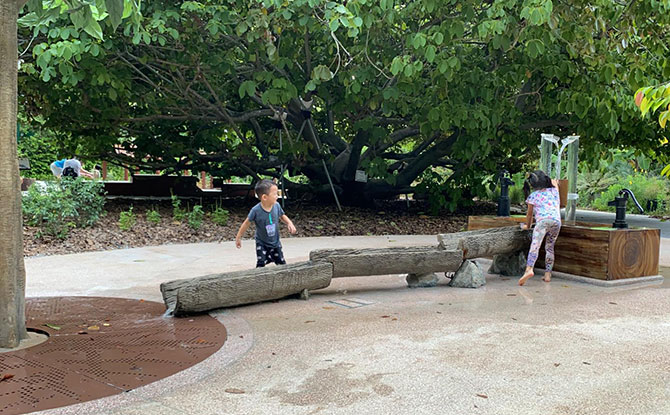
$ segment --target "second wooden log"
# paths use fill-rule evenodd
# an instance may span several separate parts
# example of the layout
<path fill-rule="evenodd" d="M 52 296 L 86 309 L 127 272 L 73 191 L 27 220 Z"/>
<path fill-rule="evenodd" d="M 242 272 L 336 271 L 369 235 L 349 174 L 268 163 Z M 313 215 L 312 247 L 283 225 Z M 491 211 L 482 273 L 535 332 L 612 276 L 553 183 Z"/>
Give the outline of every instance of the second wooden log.
<path fill-rule="evenodd" d="M 333 278 L 407 273 L 418 274 L 437 272 L 454 272 L 461 266 L 463 254 L 460 250 L 442 250 L 430 245 L 430 247 L 404 247 L 365 249 L 327 249 L 310 251 L 310 260 L 314 262 L 330 262 L 333 266 Z"/>
<path fill-rule="evenodd" d="M 439 247 L 446 250 L 462 250 L 463 254 L 463 259 L 470 259 L 484 257 L 489 257 L 498 254 L 506 254 L 529 249 L 531 238 L 530 232 L 526 230 L 522 230 L 517 226 L 503 227 L 438 235 Z"/>

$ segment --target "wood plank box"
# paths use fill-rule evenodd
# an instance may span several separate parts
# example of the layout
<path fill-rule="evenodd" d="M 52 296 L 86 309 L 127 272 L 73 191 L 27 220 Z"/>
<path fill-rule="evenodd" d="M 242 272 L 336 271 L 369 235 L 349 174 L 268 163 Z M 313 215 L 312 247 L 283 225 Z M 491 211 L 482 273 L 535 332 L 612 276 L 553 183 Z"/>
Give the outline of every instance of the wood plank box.
<path fill-rule="evenodd" d="M 659 269 L 660 230 L 647 228 L 614 229 L 602 224 L 577 222 L 573 224 L 563 224 L 555 246 L 555 259 L 554 270 L 571 274 L 604 280 L 613 280 L 658 275 Z M 473 230 L 516 225 L 525 221 L 525 216 L 500 217 L 492 216 L 469 216 L 468 221 L 468 230 Z M 544 249 L 542 247 L 536 267 L 544 267 Z"/>

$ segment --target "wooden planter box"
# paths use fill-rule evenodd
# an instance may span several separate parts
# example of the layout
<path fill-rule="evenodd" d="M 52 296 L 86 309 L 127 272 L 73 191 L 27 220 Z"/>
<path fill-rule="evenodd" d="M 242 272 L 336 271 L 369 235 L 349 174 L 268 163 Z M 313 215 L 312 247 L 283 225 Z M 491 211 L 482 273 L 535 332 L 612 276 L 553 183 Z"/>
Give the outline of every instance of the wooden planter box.
<path fill-rule="evenodd" d="M 604 280 L 611 280 L 658 275 L 659 269 L 660 230 L 647 228 L 614 229 L 601 224 L 577 222 L 573 225 L 563 224 L 555 246 L 555 259 L 554 270 L 571 274 Z M 525 221 L 525 216 L 502 217 L 490 216 L 470 216 L 468 220 L 468 230 L 473 230 L 507 226 L 516 226 Z M 536 266 L 544 268 L 544 248 L 542 248 Z"/>

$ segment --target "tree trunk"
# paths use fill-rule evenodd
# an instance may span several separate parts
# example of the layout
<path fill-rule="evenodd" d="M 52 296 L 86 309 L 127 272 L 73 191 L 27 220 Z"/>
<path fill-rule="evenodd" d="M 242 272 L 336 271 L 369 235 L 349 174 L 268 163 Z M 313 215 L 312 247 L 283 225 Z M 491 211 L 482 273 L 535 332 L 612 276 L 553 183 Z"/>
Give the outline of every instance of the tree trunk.
<path fill-rule="evenodd" d="M 211 275 L 189 279 L 179 280 L 162 283 L 160 287 L 168 312 L 177 316 L 186 314 L 206 311 L 218 308 L 229 307 L 282 298 L 292 294 L 300 293 L 304 290 L 314 290 L 324 288 L 330 284 L 332 275 L 332 265 L 328 263 L 318 263 L 302 262 L 293 264 Z"/>
<path fill-rule="evenodd" d="M 325 261 L 333 264 L 333 278 L 394 274 L 420 274 L 436 272 L 455 272 L 460 266 L 464 257 L 460 250 L 449 251 L 430 246 L 428 247 L 404 247 L 361 249 L 328 249 L 314 250 L 310 252 L 310 260 L 314 262 Z"/>
<path fill-rule="evenodd" d="M 17 47 L 17 22 L 19 5 L 17 0 L 3 0 L 0 4 L 0 228 L 1 232 L 0 237 L 0 347 L 9 348 L 16 347 L 22 339 L 27 337 L 25 325 L 25 272 L 23 256 L 23 246 L 21 200 L 17 151 L 17 64 L 18 58 Z"/>

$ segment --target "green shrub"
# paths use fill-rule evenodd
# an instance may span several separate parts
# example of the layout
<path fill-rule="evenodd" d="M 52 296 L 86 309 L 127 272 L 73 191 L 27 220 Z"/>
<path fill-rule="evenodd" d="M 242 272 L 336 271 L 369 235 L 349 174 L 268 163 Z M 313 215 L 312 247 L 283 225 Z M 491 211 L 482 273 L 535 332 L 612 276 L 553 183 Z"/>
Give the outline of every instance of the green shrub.
<path fill-rule="evenodd" d="M 186 214 L 189 226 L 194 230 L 198 230 L 201 226 L 203 221 L 204 215 L 203 209 L 201 205 L 195 205 L 192 210 Z"/>
<path fill-rule="evenodd" d="M 224 209 L 220 207 L 216 207 L 211 213 L 211 218 L 212 222 L 220 226 L 225 226 L 227 223 L 229 219 L 229 211 Z"/>
<path fill-rule="evenodd" d="M 161 217 L 159 212 L 155 209 L 151 209 L 146 212 L 146 220 L 151 223 L 155 225 L 159 224 L 161 221 Z"/>
<path fill-rule="evenodd" d="M 620 190 L 624 188 L 630 189 L 644 210 L 648 200 L 668 200 L 669 193 L 668 184 L 666 180 L 655 177 L 648 177 L 640 174 L 640 175 L 629 176 L 617 183 L 612 185 L 605 191 L 595 198 L 591 206 L 596 210 L 609 211 L 615 211 L 614 207 L 607 206 L 607 203 L 617 197 Z M 634 213 L 639 212 L 630 198 L 627 207 L 627 211 Z"/>
<path fill-rule="evenodd" d="M 525 179 L 525 173 L 516 173 L 510 176 L 514 184 L 510 185 L 508 194 L 511 204 L 523 204 L 525 201 L 525 197 L 523 193 L 523 183 Z M 486 188 L 486 199 L 493 202 L 498 203 L 500 196 L 500 182 L 498 180 L 492 190 L 490 181 Z M 491 180 L 498 178 L 495 175 Z"/>
<path fill-rule="evenodd" d="M 90 226 L 96 223 L 104 213 L 104 206 L 105 202 L 104 193 L 104 183 L 100 181 L 83 180 L 81 177 L 74 179 L 65 177 L 61 181 L 61 186 L 67 195 L 72 198 L 75 204 L 78 214 L 77 226 L 84 227 Z"/>
<path fill-rule="evenodd" d="M 59 182 L 47 182 L 45 186 L 32 185 L 22 199 L 22 210 L 25 223 L 31 226 L 37 226 L 41 228 L 37 236 L 49 235 L 64 239 L 69 233 L 70 229 L 77 227 L 86 227 L 95 224 L 104 213 L 104 191 L 102 182 L 86 181 L 81 178 L 74 179 L 65 178 Z"/>
<path fill-rule="evenodd" d="M 181 200 L 176 195 L 172 194 L 171 197 L 171 201 L 173 208 L 173 217 L 175 221 L 180 222 L 184 219 L 187 213 L 187 211 L 182 208 L 181 207 Z"/>
<path fill-rule="evenodd" d="M 119 227 L 122 231 L 128 231 L 132 229 L 136 222 L 136 216 L 133 212 L 133 208 L 131 205 L 127 211 L 122 211 L 120 214 L 120 218 L 118 223 Z"/>

